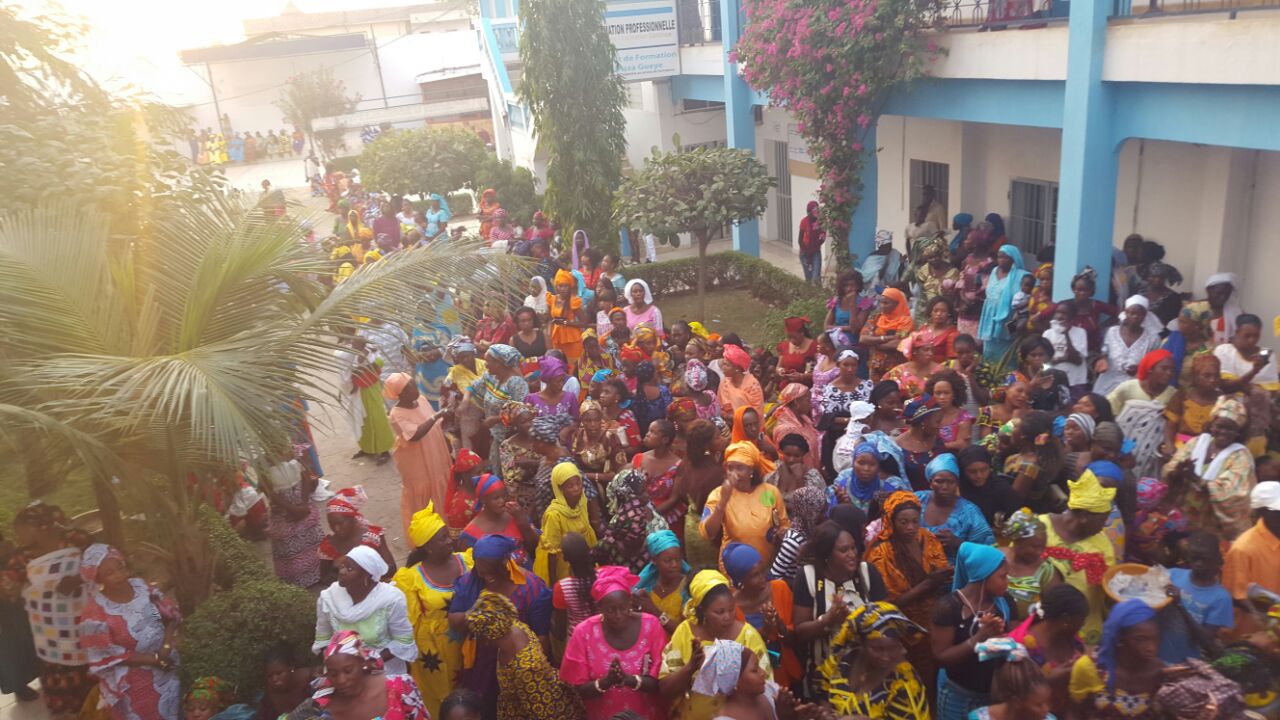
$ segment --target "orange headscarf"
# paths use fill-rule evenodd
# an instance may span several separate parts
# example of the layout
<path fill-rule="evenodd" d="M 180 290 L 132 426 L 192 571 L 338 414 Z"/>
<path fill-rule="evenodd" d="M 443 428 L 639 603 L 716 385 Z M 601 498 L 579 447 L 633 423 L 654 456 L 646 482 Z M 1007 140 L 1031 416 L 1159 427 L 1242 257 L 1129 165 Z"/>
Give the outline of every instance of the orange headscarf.
<path fill-rule="evenodd" d="M 912 505 L 918 509 L 922 506 L 919 500 L 913 493 L 903 491 L 896 491 L 883 501 L 882 526 L 877 538 L 882 541 L 888 541 L 893 533 L 893 517 L 896 510 L 903 505 Z"/>
<path fill-rule="evenodd" d="M 891 313 L 883 313 L 878 316 L 876 323 L 877 334 L 886 335 L 905 331 L 910 332 L 914 327 L 914 323 L 906 297 L 901 291 L 895 288 L 886 288 L 881 295 L 897 302 Z"/>
<path fill-rule="evenodd" d="M 768 459 L 751 440 L 735 440 L 725 449 L 724 463 L 736 462 L 757 468 L 764 475 L 773 472 L 776 466 L 774 462 Z M 739 419 L 741 415 L 735 411 L 735 420 Z M 735 430 L 735 437 L 741 434 Z M 739 427 L 739 423 L 735 421 L 735 427 Z"/>

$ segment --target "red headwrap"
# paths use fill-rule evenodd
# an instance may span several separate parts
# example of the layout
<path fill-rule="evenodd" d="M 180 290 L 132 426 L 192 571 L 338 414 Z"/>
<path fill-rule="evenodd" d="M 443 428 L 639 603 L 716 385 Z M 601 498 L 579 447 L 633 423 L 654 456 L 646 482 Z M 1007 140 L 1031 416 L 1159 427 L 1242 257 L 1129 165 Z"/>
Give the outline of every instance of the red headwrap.
<path fill-rule="evenodd" d="M 341 489 L 327 502 L 326 509 L 326 514 L 346 514 L 359 516 L 361 507 L 366 503 L 368 498 L 362 486 L 358 485 L 353 487 Z"/>
<path fill-rule="evenodd" d="M 1173 357 L 1170 351 L 1163 349 L 1158 349 L 1149 352 L 1143 357 L 1138 366 L 1137 371 L 1137 378 L 1140 380 L 1146 380 L 1154 367 L 1160 362 L 1166 359 L 1172 359 Z"/>
<path fill-rule="evenodd" d="M 474 512 L 479 513 L 483 507 L 483 499 L 489 495 L 499 491 L 505 490 L 505 483 L 496 475 L 491 473 L 487 473 L 477 478 L 476 487 L 476 499 L 473 508 Z"/>
<path fill-rule="evenodd" d="M 725 344 L 723 351 L 723 358 L 743 371 L 747 371 L 750 366 L 750 358 L 746 351 L 737 345 L 729 344 Z"/>
<path fill-rule="evenodd" d="M 461 448 L 458 452 L 456 458 L 451 467 L 451 471 L 455 473 L 468 472 L 480 466 L 483 462 L 482 458 L 478 454 L 467 448 Z"/>
<path fill-rule="evenodd" d="M 644 351 L 634 344 L 627 344 L 622 346 L 619 350 L 618 356 L 620 361 L 642 362 L 650 357 Z"/>
<path fill-rule="evenodd" d="M 810 323 L 809 317 L 804 316 L 792 316 L 784 319 L 784 327 L 787 333 L 795 333 L 802 332 Z"/>

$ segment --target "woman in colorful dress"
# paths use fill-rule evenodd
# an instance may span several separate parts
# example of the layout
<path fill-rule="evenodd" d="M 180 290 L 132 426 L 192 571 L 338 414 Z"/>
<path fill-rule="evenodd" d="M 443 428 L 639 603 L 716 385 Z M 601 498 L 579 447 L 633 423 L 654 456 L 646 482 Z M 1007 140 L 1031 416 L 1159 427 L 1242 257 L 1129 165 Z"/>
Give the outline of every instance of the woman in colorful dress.
<path fill-rule="evenodd" d="M 943 453 L 929 462 L 925 469 L 925 476 L 930 488 L 915 493 L 921 504 L 920 525 L 935 535 L 944 548 L 948 561 L 954 564 L 961 543 L 968 542 L 983 545 L 993 545 L 995 541 L 994 533 L 976 505 L 959 495 L 959 466 L 954 455 L 950 453 Z"/>
<path fill-rule="evenodd" d="M 497 191 L 493 188 L 486 188 L 482 192 L 477 205 L 477 209 L 480 221 L 479 234 L 482 239 L 489 240 L 495 213 L 502 209 L 497 196 Z"/>
<path fill-rule="evenodd" d="M 680 471 L 681 458 L 673 451 L 672 446 L 676 434 L 674 425 L 671 421 L 663 419 L 654 421 L 644 439 L 646 451 L 633 457 L 632 467 L 642 473 L 646 479 L 646 492 L 659 514 L 673 528 L 678 528 L 678 534 L 683 531 L 683 518 L 686 511 L 685 492 Z"/>
<path fill-rule="evenodd" d="M 463 547 L 472 547 L 485 537 L 492 535 L 500 535 L 509 539 L 513 544 L 512 553 L 518 565 L 528 568 L 532 566 L 533 553 L 539 542 L 539 534 L 530 521 L 530 514 L 524 505 L 513 500 L 505 484 L 496 474 L 486 473 L 477 478 L 476 487 L 475 516 L 460 534 L 459 541 Z"/>
<path fill-rule="evenodd" d="M 1143 600 L 1131 599 L 1115 605 L 1109 612 L 1094 655 L 1082 655 L 1074 663 L 1069 680 L 1069 695 L 1078 716 L 1103 720 L 1158 718 L 1153 702 L 1165 668 L 1159 656 L 1159 627 L 1155 612 Z"/>
<path fill-rule="evenodd" d="M 397 571 L 393 582 L 405 596 L 408 620 L 414 629 L 414 638 L 420 655 L 409 665 L 409 671 L 419 690 L 428 713 L 433 717 L 439 716 L 439 703 L 453 690 L 462 662 L 461 644 L 448 635 L 448 607 L 453 595 L 453 583 L 471 569 L 471 558 L 466 554 L 453 552 L 448 531 L 443 519 L 430 505 L 414 514 L 409 530 L 409 539 L 414 548 L 406 560 L 406 567 Z"/>
<path fill-rule="evenodd" d="M 875 436 L 862 439 L 852 452 L 853 462 L 851 467 L 841 472 L 827 489 L 828 505 L 833 507 L 839 504 L 849 504 L 864 513 L 868 512 L 873 501 L 898 491 L 912 491 L 906 478 L 895 474 L 888 474 L 882 467 L 891 455 L 881 450 Z"/>
<path fill-rule="evenodd" d="M 669 529 L 668 522 L 659 515 L 646 490 L 646 479 L 642 472 L 629 468 L 618 472 L 608 484 L 605 494 L 609 518 L 593 551 L 597 563 L 603 565 L 627 565 L 637 572 L 651 561 L 650 553 L 644 547 L 647 539 L 651 534 Z"/>
<path fill-rule="evenodd" d="M 397 403 L 391 408 L 388 419 L 396 436 L 394 459 L 402 484 L 400 509 L 403 526 L 407 535 L 411 519 L 415 511 L 429 504 L 444 508 L 450 479 L 450 455 L 441 421 L 446 421 L 454 414 L 447 408 L 437 413 L 421 398 L 416 384 L 408 373 L 394 373 L 384 382 L 384 397 Z"/>
<path fill-rule="evenodd" d="M 816 359 L 816 342 L 810 337 L 808 317 L 792 317 L 783 320 L 787 338 L 777 344 L 778 363 L 776 371 L 782 383 L 811 383 L 811 363 Z"/>
<path fill-rule="evenodd" d="M 270 538 L 274 569 L 277 576 L 288 583 L 307 588 L 320 582 L 320 558 L 318 549 L 324 538 L 318 508 L 310 499 L 316 487 L 316 478 L 295 459 L 270 467 L 267 472 L 267 484 L 270 509 L 270 518 L 267 532 Z"/>
<path fill-rule="evenodd" d="M 722 417 L 729 418 L 740 407 L 747 406 L 752 407 L 762 414 L 764 409 L 764 393 L 758 379 L 750 373 L 751 359 L 748 353 L 741 346 L 726 343 L 723 350 L 723 359 L 719 366 L 723 372 L 723 379 L 720 383 L 718 391 Z"/>
<path fill-rule="evenodd" d="M 79 573 L 82 549 L 89 541 L 69 530 L 69 520 L 58 506 L 36 501 L 17 512 L 13 522 L 15 539 L 22 551 L 9 568 L 14 583 L 18 584 L 35 646 L 41 690 L 46 708 L 51 715 L 79 712 L 94 684 L 89 672 L 89 660 L 79 643 L 79 634 L 76 628 L 85 600 Z"/>
<path fill-rule="evenodd" d="M 722 555 L 722 563 L 733 586 L 736 616 L 753 627 L 764 639 L 773 664 L 776 682 L 783 687 L 789 687 L 803 678 L 803 669 L 792 646 L 793 594 L 788 580 L 768 578 L 769 566 L 755 549 L 743 543 L 729 543 Z"/>
<path fill-rule="evenodd" d="M 579 423 L 570 444 L 570 453 L 578 467 L 582 470 L 584 478 L 602 490 L 617 472 L 628 465 L 622 442 L 616 434 L 606 431 L 603 422 L 603 412 L 598 401 L 588 397 L 579 407 Z"/>
<path fill-rule="evenodd" d="M 339 400 L 353 435 L 357 438 L 358 451 L 352 458 L 375 457 L 377 465 L 383 465 L 391 459 L 390 452 L 395 443 L 395 437 L 388 422 L 384 403 L 380 370 L 385 360 L 378 356 L 376 349 L 370 348 L 365 338 L 357 337 L 352 342 L 352 348 L 335 351 L 341 366 L 339 378 Z"/>
<path fill-rule="evenodd" d="M 878 382 L 884 374 L 894 367 L 906 361 L 906 357 L 899 350 L 899 344 L 914 330 L 914 323 L 906 297 L 900 290 L 891 287 L 884 290 L 879 299 L 877 308 L 868 319 L 867 324 L 860 337 L 860 343 L 872 350 L 869 365 L 870 379 L 874 382 Z"/>
<path fill-rule="evenodd" d="M 1044 590 L 1054 584 L 1061 583 L 1062 579 L 1052 562 L 1043 556 L 1047 541 L 1047 533 L 1044 525 L 1028 508 L 1022 508 L 1010 515 L 1000 530 L 1000 540 L 1009 544 L 1001 546 L 1009 568 L 1009 595 L 1015 602 L 1019 617 L 1024 617 L 1028 615 L 1032 606 L 1039 601 Z"/>
<path fill-rule="evenodd" d="M 392 674 L 408 674 L 408 664 L 418 659 L 414 629 L 408 618 L 406 597 L 396 586 L 384 581 L 392 570 L 378 554 L 368 547 L 358 546 L 338 560 L 338 580 L 321 592 L 317 600 L 315 641 L 312 646 L 313 652 L 321 653 L 340 631 L 357 630 L 366 645 L 377 653 Z"/>
<path fill-rule="evenodd" d="M 525 402 L 532 407 L 536 416 L 559 415 L 566 415 L 576 420 L 578 416 L 578 399 L 576 395 L 564 391 L 565 382 L 570 378 L 566 363 L 554 356 L 548 355 L 538 359 L 539 377 L 542 383 L 541 390 L 526 397 Z"/>
<path fill-rule="evenodd" d="M 1105 599 L 1101 584 L 1104 572 L 1116 562 L 1114 546 L 1102 530 L 1110 516 L 1116 492 L 1115 488 L 1105 488 L 1091 471 L 1086 470 L 1077 481 L 1068 481 L 1069 492 L 1068 511 L 1061 513 L 1040 515 L 1039 519 L 1046 529 L 1047 541 L 1045 553 L 1065 582 L 1080 590 L 1088 599 L 1089 613 L 1082 629 L 1082 636 L 1086 644 L 1096 645 L 1102 633 L 1102 623 L 1105 612 Z"/>
<path fill-rule="evenodd" d="M 551 625 L 552 605 L 552 591 L 537 575 L 517 564 L 512 555 L 518 546 L 511 539 L 500 535 L 488 535 L 476 542 L 473 549 L 474 568 L 455 582 L 454 594 L 449 607 L 450 634 L 460 638 L 470 634 L 470 612 L 483 595 L 496 594 L 507 598 L 515 607 L 516 617 L 530 632 L 530 639 L 537 638 L 546 644 Z M 486 703 L 486 717 L 493 717 L 498 705 L 498 648 L 471 634 L 463 640 L 464 669 L 460 675 L 458 686 L 479 694 Z"/>
<path fill-rule="evenodd" d="M 549 336 L 550 346 L 563 352 L 571 371 L 576 372 L 576 365 L 583 353 L 582 340 L 582 330 L 592 325 L 582 320 L 583 299 L 576 294 L 577 280 L 569 271 L 558 270 L 554 279 L 554 292 L 547 295 L 549 321 L 551 325 Z"/>
<path fill-rule="evenodd" d="M 875 385 L 870 381 L 859 378 L 860 357 L 853 349 L 846 348 L 839 351 L 836 356 L 838 374 L 821 388 L 815 396 L 815 411 L 818 415 L 816 429 L 823 433 L 820 454 L 823 469 L 829 478 L 834 472 L 832 457 L 836 442 L 845 431 L 850 423 L 850 408 L 852 402 L 873 400 L 871 396 Z"/>
<path fill-rule="evenodd" d="M 831 652 L 820 661 L 819 696 L 840 716 L 851 716 L 882 720 L 929 720 L 931 716 L 925 687 L 914 667 L 906 659 L 905 645 L 919 642 L 926 631 L 888 602 L 875 602 L 857 607 L 843 620 L 831 643 Z"/>
<path fill-rule="evenodd" d="M 336 562 L 354 548 L 362 545 L 375 550 L 392 571 L 396 566 L 382 528 L 368 523 L 360 510 L 369 500 L 362 486 L 358 485 L 340 490 L 326 503 L 326 519 L 332 533 L 322 540 L 319 549 L 321 583 L 328 584 L 336 580 L 338 576 Z"/>
<path fill-rule="evenodd" d="M 1249 496 L 1258 479 L 1253 457 L 1243 443 L 1248 420 L 1244 404 L 1237 396 L 1227 395 L 1218 399 L 1212 410 L 1212 420 L 1206 431 L 1182 446 L 1164 467 L 1163 476 L 1166 482 L 1188 488 L 1183 507 L 1190 526 L 1218 534 L 1225 540 L 1233 540 L 1250 527 Z"/>
<path fill-rule="evenodd" d="M 668 386 L 660 382 L 655 363 L 644 359 L 636 365 L 634 378 L 636 382 L 631 410 L 635 415 L 640 433 L 646 434 L 654 421 L 667 418 L 668 407 L 671 403 L 672 396 Z"/>
<path fill-rule="evenodd" d="M 929 378 L 943 368 L 935 361 L 934 346 L 917 331 L 913 333 L 900 344 L 901 351 L 909 360 L 892 368 L 884 374 L 882 380 L 897 382 L 904 398 L 916 398 L 922 395 Z"/>
<path fill-rule="evenodd" d="M 588 718 L 610 718 L 623 711 L 630 711 L 643 720 L 660 720 L 666 717 L 667 702 L 659 693 L 658 677 L 667 636 L 657 616 L 634 611 L 631 594 L 639 579 L 625 567 L 607 566 L 598 569 L 591 590 L 592 599 L 600 611 L 578 625 L 568 642 L 560 668 L 560 679 L 576 689 L 584 704 Z"/>
<path fill-rule="evenodd" d="M 939 434 L 947 450 L 955 452 L 969 446 L 972 442 L 974 418 L 965 407 L 968 401 L 967 386 L 963 378 L 954 370 L 944 369 L 931 375 L 924 386 L 924 392 L 935 398 L 942 409 L 940 417 Z"/>
<path fill-rule="evenodd" d="M 936 538 L 921 526 L 921 504 L 912 493 L 899 491 L 890 495 L 883 503 L 882 526 L 873 544 L 866 553 L 866 561 L 876 569 L 883 580 L 888 600 L 898 607 L 905 616 L 923 627 L 931 622 L 934 606 L 939 592 L 950 585 L 952 573 L 943 548 Z M 927 686 L 932 687 L 935 662 L 928 641 L 920 640 L 908 643 L 907 657 Z"/>
<path fill-rule="evenodd" d="M 85 550 L 79 570 L 86 587 L 86 598 L 79 624 L 79 641 L 90 662 L 90 673 L 99 680 L 100 707 L 107 708 L 112 720 L 178 720 L 181 716 L 181 688 L 177 670 L 176 635 L 182 619 L 177 606 L 155 587 L 141 579 L 129 576 L 123 556 L 113 547 L 97 543 Z"/>
<path fill-rule="evenodd" d="M 996 255 L 996 264 L 987 278 L 985 288 L 985 301 L 983 302 L 977 335 L 983 346 L 982 351 L 984 358 L 993 363 L 1001 363 L 1015 339 L 1006 324 L 1013 314 L 1013 296 L 1019 292 L 1023 277 L 1027 275 L 1020 250 L 1012 245 L 1001 245 Z"/>
<path fill-rule="evenodd" d="M 478 350 L 483 354 L 492 344 L 507 344 L 516 330 L 514 322 L 501 297 L 491 298 L 484 303 L 482 316 L 477 322 L 472 334 L 473 340 Z"/>
<path fill-rule="evenodd" d="M 550 475 L 550 485 L 553 497 L 542 517 L 538 550 L 534 565 L 535 573 L 550 586 L 554 586 L 559 579 L 569 576 L 570 572 L 567 561 L 561 556 L 561 541 L 568 533 L 575 533 L 583 537 L 590 548 L 597 544 L 597 536 L 588 511 L 588 501 L 581 472 L 572 462 L 560 462 L 554 466 Z"/>
<path fill-rule="evenodd" d="M 1160 346 L 1161 340 L 1158 333 L 1145 326 L 1149 314 L 1143 296 L 1134 296 L 1127 301 L 1119 323 L 1106 329 L 1101 341 L 1101 357 L 1094 364 L 1094 369 L 1098 374 L 1091 391 L 1106 396 L 1122 382 L 1135 376 L 1139 363 L 1146 354 Z"/>
<path fill-rule="evenodd" d="M 827 330 L 838 329 L 852 337 L 857 337 L 875 306 L 875 298 L 863 296 L 864 280 L 859 271 L 853 270 L 842 274 L 837 278 L 835 295 L 827 301 L 827 314 L 824 325 Z"/>
<path fill-rule="evenodd" d="M 776 487 L 762 480 L 770 465 L 754 444 L 748 441 L 734 442 L 726 449 L 723 462 L 726 478 L 722 484 L 708 495 L 703 511 L 700 532 L 703 538 L 713 543 L 719 538 L 720 553 L 731 542 L 742 542 L 752 546 L 771 564 L 775 553 L 774 538 L 781 539 L 781 534 L 789 525 L 783 495 Z"/>
<path fill-rule="evenodd" d="M 1164 442 L 1159 450 L 1161 457 L 1171 457 L 1175 450 L 1208 430 L 1212 419 L 1212 410 L 1223 393 L 1220 386 L 1222 378 L 1221 363 L 1214 354 L 1202 353 L 1192 357 L 1189 363 L 1189 373 L 1184 373 L 1184 379 L 1189 377 L 1190 382 L 1184 382 L 1173 395 L 1164 411 L 1166 421 Z"/>
<path fill-rule="evenodd" d="M 384 672 L 382 661 L 373 650 L 364 644 L 358 632 L 345 630 L 336 634 L 323 650 L 324 671 L 316 682 L 314 692 L 309 702 L 318 717 L 345 717 L 376 718 L 380 720 L 431 720 L 412 678 L 402 673 Z M 339 683 L 333 682 L 332 677 L 341 677 L 346 681 Z"/>
<path fill-rule="evenodd" d="M 496 716 L 498 720 L 585 720 L 585 714 L 578 694 L 561 680 L 543 652 L 543 647 L 533 629 L 521 620 L 516 606 L 504 595 L 492 592 L 483 592 L 467 612 L 465 621 L 467 632 L 479 642 L 493 649 L 496 663 Z"/>
<path fill-rule="evenodd" d="M 728 578 L 714 570 L 703 570 L 694 575 L 689 584 L 690 599 L 685 607 L 684 618 L 664 649 L 659 684 L 662 694 L 672 701 L 670 717 L 682 720 L 698 720 L 715 717 L 725 698 L 715 694 L 704 694 L 694 689 L 694 681 L 702 667 L 707 650 L 719 640 L 731 640 L 752 651 L 768 677 L 772 679 L 772 663 L 763 639 L 751 625 L 737 618 L 735 602 Z"/>
<path fill-rule="evenodd" d="M 903 418 L 907 424 L 906 430 L 893 438 L 894 442 L 902 451 L 904 476 L 914 489 L 923 490 L 927 489 L 926 466 L 937 457 L 945 452 L 945 446 L 938 432 L 941 419 L 941 406 L 930 396 L 924 396 L 909 402 L 903 411 Z"/>
<path fill-rule="evenodd" d="M 634 414 L 629 408 L 631 401 L 631 394 L 624 380 L 617 377 L 610 377 L 602 383 L 597 399 L 600 403 L 604 426 L 607 432 L 615 433 L 622 442 L 628 454 L 640 451 L 642 447 L 642 437 Z"/>
<path fill-rule="evenodd" d="M 1022 644 L 1027 650 L 1030 660 L 1036 663 L 1050 683 L 1051 698 L 1049 707 L 1060 717 L 1065 717 L 1069 706 L 1067 688 L 1074 663 L 1087 652 L 1079 634 L 1088 613 L 1088 603 L 1083 594 L 1072 586 L 1060 583 L 1045 590 L 1037 608 L 1009 633 L 1009 638 Z"/>
<path fill-rule="evenodd" d="M 469 395 L 472 401 L 480 404 L 485 416 L 483 424 L 488 427 L 492 440 L 489 460 L 492 467 L 498 467 L 500 460 L 498 454 L 499 448 L 510 433 L 509 426 L 503 423 L 500 412 L 510 402 L 523 403 L 529 392 L 528 382 L 519 374 L 520 351 L 509 345 L 495 344 L 485 354 L 486 372 L 478 382 L 469 388 Z"/>

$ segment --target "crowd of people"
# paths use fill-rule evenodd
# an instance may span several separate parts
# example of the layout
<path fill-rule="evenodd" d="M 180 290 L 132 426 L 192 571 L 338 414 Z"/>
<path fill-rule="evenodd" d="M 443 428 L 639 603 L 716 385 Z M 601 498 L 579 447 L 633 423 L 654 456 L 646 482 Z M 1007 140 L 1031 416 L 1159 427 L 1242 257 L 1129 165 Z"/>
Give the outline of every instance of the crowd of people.
<path fill-rule="evenodd" d="M 299 128 L 292 131 L 283 128 L 278 132 L 269 129 L 265 137 L 261 131 L 247 131 L 223 132 L 204 128 L 198 133 L 193 129 L 188 129 L 186 137 L 191 160 L 199 165 L 223 165 L 231 163 L 246 163 L 258 161 L 287 158 L 301 155 L 305 145 L 305 135 Z"/>
<path fill-rule="evenodd" d="M 1105 282 L 1087 267 L 1072 279 L 1073 298 L 1052 302 L 1053 251 L 1041 249 L 1031 267 L 996 213 L 979 222 L 962 212 L 945 233 L 927 196 L 898 251 L 888 230 L 876 234 L 876 253 L 838 275 L 825 318 L 788 317 L 781 343 L 749 345 L 737 333 L 663 315 L 649 286 L 577 233 L 567 241 L 542 217 L 525 233 L 496 238 L 533 259 L 527 294 L 439 287 L 420 326 L 366 325 L 344 352 L 339 396 L 358 454 L 399 470 L 404 548 L 363 515 L 364 488 L 343 488 L 317 504 L 323 473 L 301 410 L 297 445 L 252 485 L 237 487 L 228 511 L 237 529 L 268 536 L 277 575 L 318 592 L 313 658 L 268 654 L 267 690 L 254 706 L 236 706 L 216 677 L 203 680 L 181 697 L 172 637 L 181 619 L 162 593 L 134 577 L 112 547 L 76 545 L 56 508 L 38 504 L 18 514 L 16 552 L 4 588 L 25 599 L 36 658 L 4 660 L 5 691 L 21 690 L 37 668 L 49 707 L 68 707 L 93 684 L 113 718 L 255 717 L 472 720 L 872 718 L 894 720 L 1189 719 L 1276 718 L 1280 611 L 1280 481 L 1272 409 L 1280 383 L 1271 353 L 1260 346 L 1262 320 L 1240 308 L 1236 279 L 1216 274 L 1190 298 L 1171 289 L 1182 280 L 1157 244 L 1135 236 L 1124 243 Z M 353 192 L 334 205 L 342 213 L 329 243 L 340 281 L 366 262 L 446 232 L 447 205 L 417 212 L 393 199 Z M 1120 569 L 1167 568 L 1159 599 L 1129 598 L 1109 584 Z M 479 206 L 492 238 L 503 229 L 496 196 L 486 191 Z"/>

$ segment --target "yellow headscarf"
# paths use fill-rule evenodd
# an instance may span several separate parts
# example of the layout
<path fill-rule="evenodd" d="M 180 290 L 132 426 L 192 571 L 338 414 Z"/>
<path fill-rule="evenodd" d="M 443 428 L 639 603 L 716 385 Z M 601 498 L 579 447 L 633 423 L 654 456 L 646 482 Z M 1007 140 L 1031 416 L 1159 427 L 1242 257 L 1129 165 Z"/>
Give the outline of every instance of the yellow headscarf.
<path fill-rule="evenodd" d="M 690 332 L 696 337 L 706 340 L 710 340 L 710 333 L 706 329 L 704 325 L 698 321 L 693 321 L 689 323 Z"/>
<path fill-rule="evenodd" d="M 439 514 L 434 511 L 433 501 L 429 501 L 427 507 L 415 513 L 412 517 L 408 532 L 410 540 L 415 548 L 423 546 L 429 541 L 440 531 L 445 528 L 446 524 Z"/>
<path fill-rule="evenodd" d="M 376 249 L 371 249 L 364 254 L 363 261 L 366 264 L 372 263 L 382 259 L 382 255 L 380 251 Z"/>
<path fill-rule="evenodd" d="M 576 278 L 568 271 L 561 269 L 556 272 L 553 281 L 553 285 L 557 286 L 561 284 L 567 284 L 576 291 Z"/>
<path fill-rule="evenodd" d="M 689 582 L 688 589 L 691 598 L 685 604 L 683 613 L 686 619 L 694 619 L 696 615 L 696 610 L 710 591 L 719 586 L 730 586 L 728 578 L 717 570 L 708 569 L 697 572 Z"/>
<path fill-rule="evenodd" d="M 775 464 L 763 455 L 755 444 L 748 440 L 742 440 L 731 444 L 726 448 L 723 463 L 736 462 L 757 468 L 763 474 L 767 474 L 775 470 Z"/>
<path fill-rule="evenodd" d="M 549 511 L 553 510 L 567 519 L 579 519 L 587 514 L 585 492 L 579 499 L 576 507 L 571 507 L 567 504 L 561 488 L 565 482 L 572 478 L 581 476 L 581 472 L 574 463 L 565 461 L 558 464 L 553 468 L 551 475 L 551 486 L 554 498 L 548 507 Z"/>
<path fill-rule="evenodd" d="M 1117 491 L 1115 488 L 1106 488 L 1102 486 L 1095 474 L 1091 471 L 1085 470 L 1077 481 L 1068 481 L 1069 496 L 1068 509 L 1079 510 L 1095 513 L 1109 513 L 1112 508 L 1112 502 Z"/>

